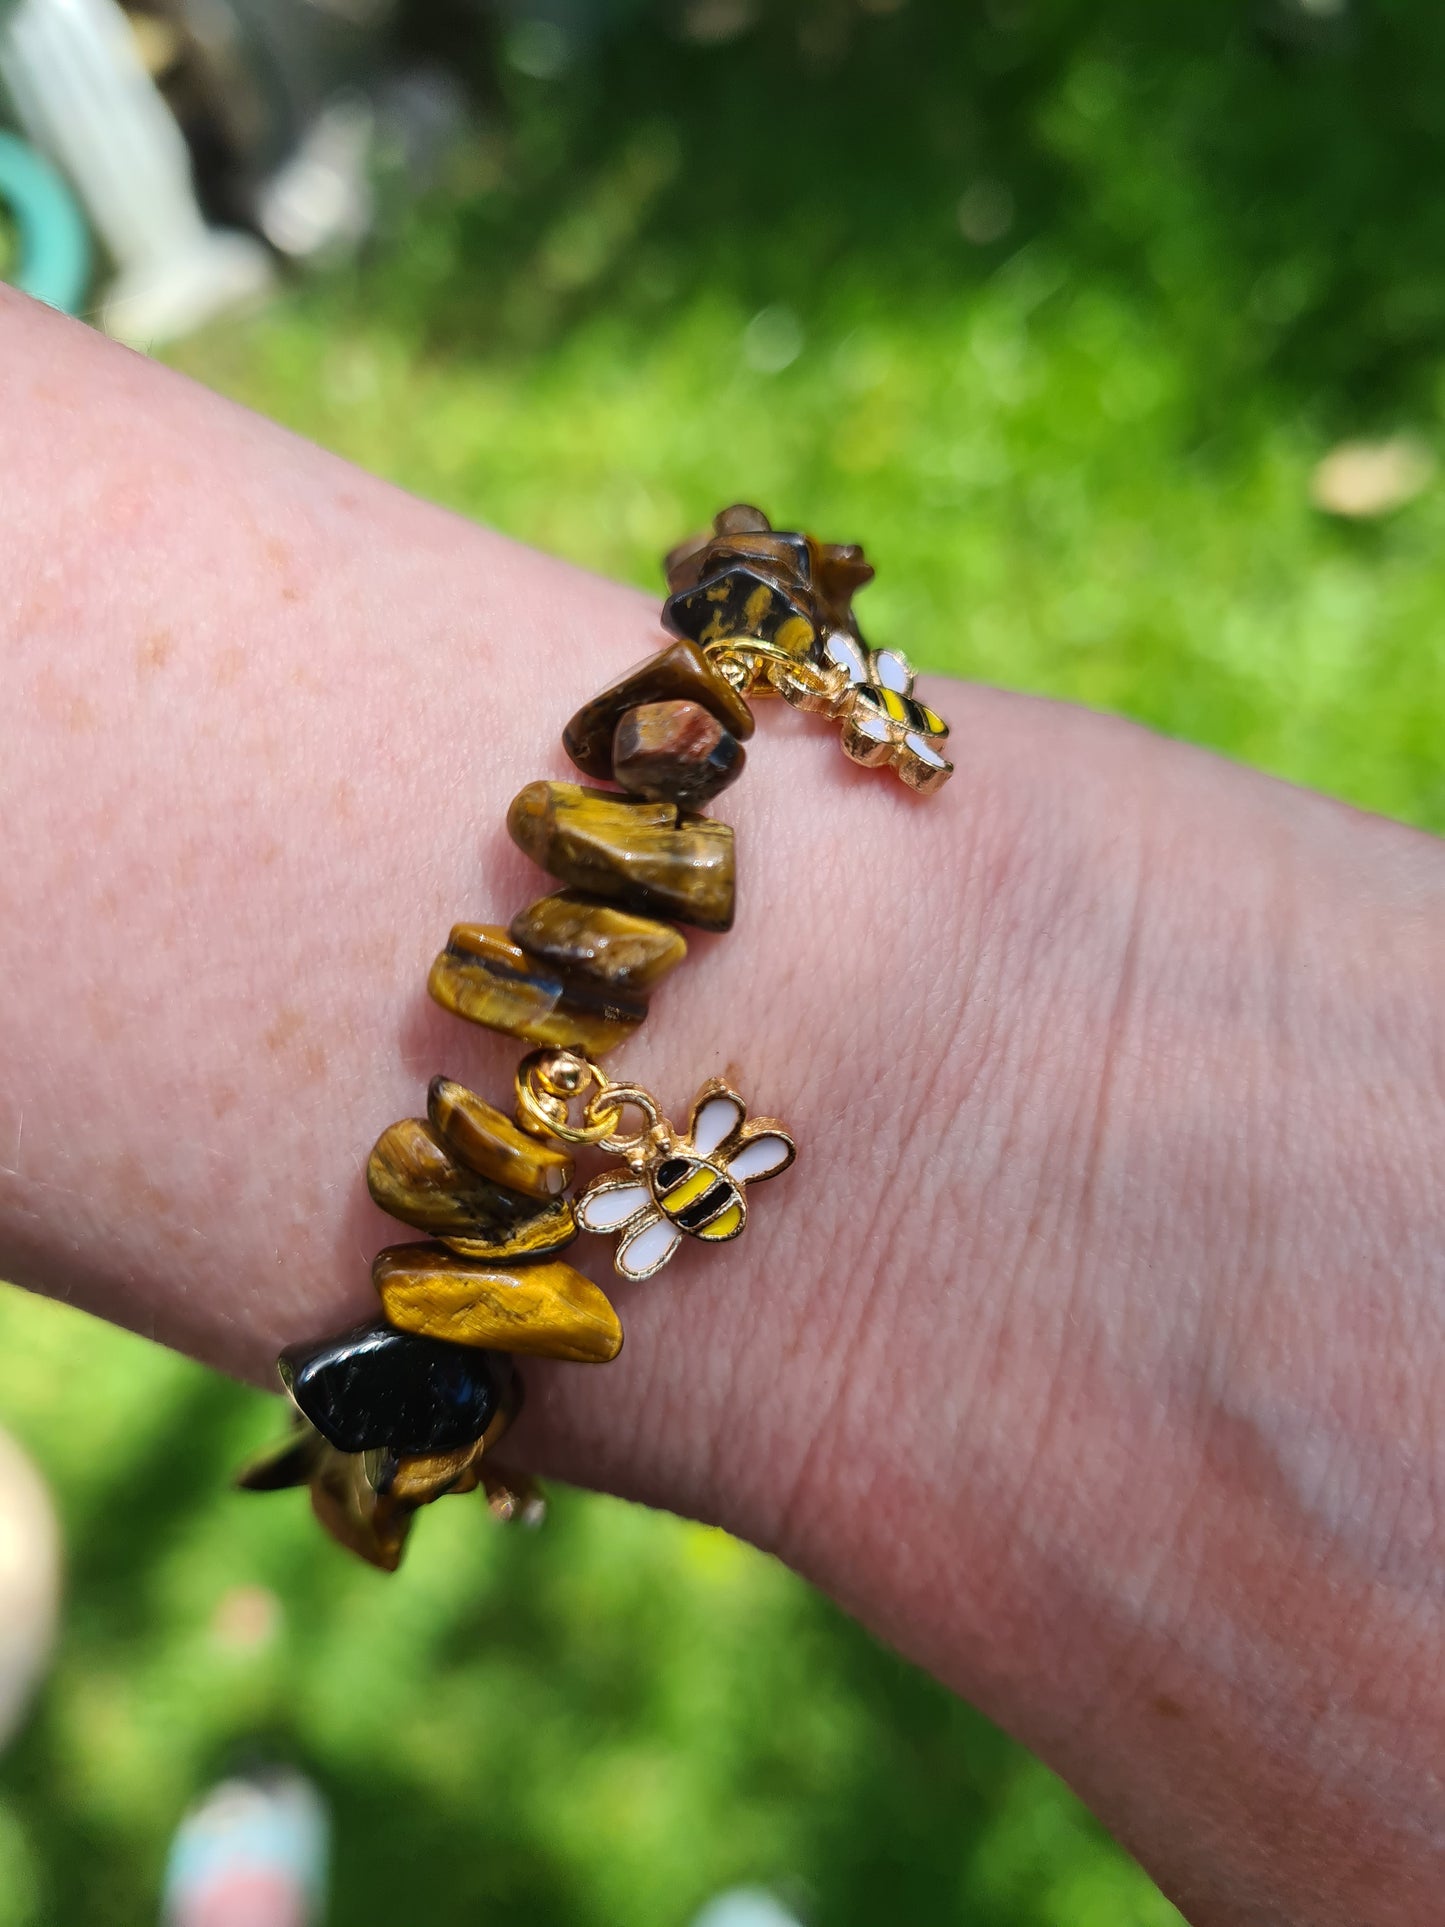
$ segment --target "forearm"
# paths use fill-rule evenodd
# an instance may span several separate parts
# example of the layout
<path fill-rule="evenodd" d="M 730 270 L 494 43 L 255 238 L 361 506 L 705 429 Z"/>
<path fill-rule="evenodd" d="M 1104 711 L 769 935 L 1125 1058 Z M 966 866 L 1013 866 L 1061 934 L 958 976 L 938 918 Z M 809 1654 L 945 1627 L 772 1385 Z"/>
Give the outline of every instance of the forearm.
<path fill-rule="evenodd" d="M 826 735 L 787 712 L 763 716 L 745 779 L 724 802 L 740 838 L 739 921 L 664 988 L 624 1064 L 675 1103 L 731 1063 L 758 1106 L 786 1115 L 803 1149 L 736 1249 L 623 1295 L 628 1346 L 615 1366 L 537 1371 L 515 1449 L 540 1467 L 723 1521 L 788 1558 L 1046 1753 L 1205 1920 L 1411 1921 L 1408 1880 L 1439 1875 L 1441 1566 L 1437 1526 L 1441 1205 L 1431 1154 L 1441 1135 L 1443 866 L 1436 845 L 1100 719 L 982 691 L 954 692 L 956 780 L 927 807 L 848 767 Z M 506 915 L 546 887 L 500 828 L 507 800 L 529 778 L 566 772 L 556 735 L 571 707 L 655 642 L 649 604 L 420 505 L 157 370 L 0 294 L 0 442 L 7 474 L 1 627 L 11 723 L 0 777 L 9 854 L 0 882 L 0 1270 L 265 1382 L 277 1346 L 370 1313 L 369 1256 L 396 1233 L 364 1195 L 364 1152 L 441 1069 L 500 1097 L 517 1053 L 427 1004 L 424 972 L 454 919 Z"/>

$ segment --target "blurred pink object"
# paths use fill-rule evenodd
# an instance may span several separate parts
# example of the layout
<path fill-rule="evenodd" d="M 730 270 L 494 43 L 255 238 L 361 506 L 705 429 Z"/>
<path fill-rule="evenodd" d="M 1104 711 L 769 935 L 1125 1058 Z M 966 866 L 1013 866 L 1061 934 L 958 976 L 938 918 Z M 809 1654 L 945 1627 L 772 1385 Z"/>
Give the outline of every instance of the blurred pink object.
<path fill-rule="evenodd" d="M 314 1927 L 324 1898 L 329 1828 L 325 1808 L 313 1785 L 298 1772 L 282 1769 L 227 1780 L 214 1787 L 184 1818 L 172 1844 L 166 1871 L 162 1918 L 163 1927 Z"/>
<path fill-rule="evenodd" d="M 54 1642 L 59 1606 L 61 1567 L 59 1530 L 47 1488 L 28 1458 L 7 1434 L 0 1433 L 0 1748 L 20 1726 L 46 1670 Z"/>

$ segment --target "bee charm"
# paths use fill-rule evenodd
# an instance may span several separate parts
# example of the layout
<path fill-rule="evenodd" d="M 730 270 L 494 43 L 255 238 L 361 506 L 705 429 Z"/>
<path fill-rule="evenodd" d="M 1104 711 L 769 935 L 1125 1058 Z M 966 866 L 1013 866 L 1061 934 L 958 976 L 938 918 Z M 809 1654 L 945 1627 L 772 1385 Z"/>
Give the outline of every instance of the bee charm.
<path fill-rule="evenodd" d="M 828 637 L 824 650 L 829 664 L 846 675 L 849 686 L 835 712 L 843 722 L 842 747 L 851 759 L 870 768 L 892 764 L 904 784 L 924 794 L 942 786 L 954 769 L 939 748 L 948 735 L 948 723 L 912 695 L 914 672 L 903 656 L 894 650 L 874 650 L 856 637 L 839 630 Z"/>
<path fill-rule="evenodd" d="M 605 1174 L 593 1181 L 577 1204 L 577 1222 L 586 1231 L 620 1234 L 613 1265 L 623 1278 L 639 1280 L 653 1276 L 674 1256 L 685 1234 L 715 1245 L 739 1236 L 747 1223 L 747 1185 L 782 1172 L 795 1159 L 794 1141 L 773 1118 L 747 1119 L 744 1101 L 720 1079 L 711 1079 L 696 1094 L 686 1135 L 677 1134 L 661 1120 L 627 1153 L 629 1169 Z"/>

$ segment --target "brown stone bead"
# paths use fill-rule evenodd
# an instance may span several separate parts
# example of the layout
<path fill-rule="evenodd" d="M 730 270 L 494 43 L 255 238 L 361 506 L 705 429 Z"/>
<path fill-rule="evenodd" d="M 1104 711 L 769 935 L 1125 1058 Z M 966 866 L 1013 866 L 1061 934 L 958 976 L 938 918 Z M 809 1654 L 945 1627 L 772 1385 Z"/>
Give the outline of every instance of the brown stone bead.
<path fill-rule="evenodd" d="M 534 1527 L 543 1523 L 547 1510 L 546 1496 L 540 1485 L 528 1475 L 509 1469 L 503 1471 L 485 1464 L 481 1469 L 480 1481 L 493 1517 L 503 1523 L 514 1523 Z"/>
<path fill-rule="evenodd" d="M 376 1142 L 368 1162 L 367 1183 L 373 1199 L 384 1210 L 402 1222 L 435 1235 L 489 1237 L 510 1232 L 536 1215 L 536 1202 L 492 1181 L 458 1161 L 428 1121 L 407 1118 L 388 1127 Z"/>
<path fill-rule="evenodd" d="M 472 1170 L 502 1186 L 544 1203 L 559 1197 L 573 1183 L 574 1160 L 563 1148 L 550 1146 L 525 1132 L 504 1115 L 467 1088 L 443 1076 L 434 1077 L 428 1089 L 428 1117 L 433 1128 L 451 1152 Z"/>
<path fill-rule="evenodd" d="M 511 1227 L 489 1233 L 464 1235 L 438 1234 L 451 1250 L 463 1257 L 495 1262 L 522 1261 L 545 1257 L 567 1248 L 580 1234 L 572 1204 L 567 1199 L 559 1199 Z"/>
<path fill-rule="evenodd" d="M 729 634 L 758 636 L 800 655 L 809 645 L 801 627 L 787 625 L 794 616 L 811 624 L 813 652 L 820 652 L 827 632 L 838 629 L 857 635 L 851 599 L 875 574 L 858 544 L 825 543 L 800 532 L 773 530 L 766 517 L 748 505 L 736 505 L 717 515 L 711 535 L 694 537 L 671 552 L 664 563 L 671 597 L 664 613 L 665 627 L 708 643 Z"/>
<path fill-rule="evenodd" d="M 701 560 L 717 537 L 741 534 L 765 534 L 773 532 L 771 522 L 764 512 L 752 505 L 739 503 L 720 511 L 715 517 L 711 529 L 691 536 L 673 548 L 664 558 L 664 574 L 670 590 L 695 586 L 704 571 Z"/>
<path fill-rule="evenodd" d="M 387 1449 L 367 1451 L 363 1456 L 367 1481 L 378 1499 L 396 1510 L 415 1509 L 445 1495 L 471 1492 L 484 1482 L 483 1458 L 513 1425 L 524 1404 L 522 1380 L 513 1370 L 502 1384 L 496 1412 L 481 1438 L 449 1451 L 415 1455 L 400 1455 Z"/>
<path fill-rule="evenodd" d="M 503 1267 L 465 1262 L 442 1245 L 398 1245 L 379 1252 L 371 1270 L 387 1321 L 397 1329 L 456 1344 L 584 1362 L 610 1362 L 622 1348 L 622 1331 L 616 1312 L 600 1289 L 568 1264 L 558 1261 Z"/>
<path fill-rule="evenodd" d="M 475 1022 L 540 1045 L 579 1049 L 598 1057 L 629 1037 L 647 1015 L 645 1002 L 578 981 L 568 984 L 514 944 L 505 930 L 498 926 L 463 924 L 453 927 L 447 948 L 435 960 L 427 983 L 430 994 L 442 1007 Z"/>
<path fill-rule="evenodd" d="M 613 777 L 628 792 L 653 800 L 666 800 L 688 809 L 700 809 L 741 775 L 747 752 L 712 714 L 693 702 L 676 700 L 643 705 L 627 712 L 619 722 L 614 739 Z"/>
<path fill-rule="evenodd" d="M 866 559 L 861 544 L 820 544 L 809 538 L 813 554 L 813 569 L 815 589 L 821 613 L 827 626 L 857 635 L 857 624 L 852 609 L 852 597 L 875 578 L 876 571 Z"/>
<path fill-rule="evenodd" d="M 234 1476 L 234 1483 L 239 1489 L 255 1491 L 275 1491 L 307 1484 L 324 1452 L 331 1449 L 320 1433 L 297 1411 L 293 1410 L 291 1428 L 282 1439 L 269 1443 L 249 1457 Z"/>
<path fill-rule="evenodd" d="M 798 658 L 808 655 L 816 638 L 815 611 L 809 596 L 769 561 L 738 557 L 722 561 L 693 588 L 675 591 L 665 603 L 661 620 L 669 631 L 702 645 L 750 637 L 771 644 L 785 655 Z M 778 537 L 741 538 L 745 541 L 780 542 Z"/>
<path fill-rule="evenodd" d="M 419 1507 L 447 1494 L 473 1491 L 480 1483 L 481 1445 L 477 1443 L 446 1453 L 400 1457 L 382 1452 L 366 1454 L 368 1478 L 378 1496 L 399 1505 Z"/>
<path fill-rule="evenodd" d="M 598 900 L 582 892 L 564 891 L 542 898 L 517 915 L 510 925 L 510 936 L 523 949 L 553 967 L 563 977 L 579 976 L 626 995 L 645 996 L 686 956 L 686 943 L 681 934 L 670 926 Z"/>
<path fill-rule="evenodd" d="M 567 884 L 639 911 L 718 931 L 729 929 L 734 913 L 734 856 L 732 828 L 712 818 L 679 815 L 672 804 L 626 800 L 572 783 L 535 782 L 522 791 L 510 806 L 507 824 L 515 842 L 538 863 Z"/>
<path fill-rule="evenodd" d="M 328 1446 L 310 1481 L 310 1495 L 313 1512 L 323 1527 L 337 1543 L 384 1571 L 395 1571 L 399 1565 L 411 1524 L 412 1508 L 379 1497 L 370 1484 L 363 1455 L 344 1454 Z"/>
<path fill-rule="evenodd" d="M 718 718 L 733 736 L 744 742 L 753 734 L 754 720 L 748 705 L 713 665 L 695 642 L 684 638 L 663 649 L 614 682 L 578 710 L 566 726 L 562 740 L 570 758 L 585 774 L 604 781 L 611 778 L 613 739 L 618 721 L 627 710 L 654 701 L 685 700 L 696 702 Z"/>

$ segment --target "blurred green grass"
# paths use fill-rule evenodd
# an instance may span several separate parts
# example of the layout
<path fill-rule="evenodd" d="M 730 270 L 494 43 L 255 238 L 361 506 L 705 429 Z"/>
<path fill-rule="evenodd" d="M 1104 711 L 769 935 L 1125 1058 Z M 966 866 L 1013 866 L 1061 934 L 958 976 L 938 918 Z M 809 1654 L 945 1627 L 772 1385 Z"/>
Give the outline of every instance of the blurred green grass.
<path fill-rule="evenodd" d="M 493 117 L 446 188 L 370 258 L 174 355 L 192 373 L 416 491 L 592 566 L 657 587 L 659 551 L 736 495 L 837 537 L 865 539 L 882 572 L 862 607 L 870 633 L 933 667 L 1106 706 L 1365 805 L 1445 828 L 1440 753 L 1445 493 L 1434 486 L 1390 518 L 1346 525 L 1310 507 L 1311 470 L 1339 436 L 1410 430 L 1433 445 L 1445 386 L 1445 202 L 1428 190 L 1445 122 L 1445 20 L 1420 4 L 1377 4 L 1368 14 L 1045 1 L 855 11 L 841 4 L 772 10 L 767 29 L 707 48 L 637 27 L 554 81 L 505 73 Z M 10 1293 L 0 1304 L 0 1411 L 55 1480 L 71 1549 L 70 1605 L 60 1663 L 36 1718 L 0 1774 L 0 1927 L 149 1918 L 166 1837 L 183 1803 L 235 1740 L 259 1733 L 314 1768 L 337 1812 L 336 1927 L 493 1920 L 679 1927 L 708 1893 L 731 1881 L 774 1883 L 823 1927 L 944 1921 L 1014 1927 L 1154 1927 L 1177 1917 L 1047 1774 L 773 1565 L 713 1533 L 566 1493 L 542 1536 L 500 1536 L 460 1502 L 427 1516 L 402 1575 L 385 1583 L 319 1544 L 300 1504 L 226 1497 L 226 1468 L 269 1429 L 264 1402 L 132 1339 Z M 277 1636 L 244 1651 L 217 1631 L 217 1608 L 235 1588 L 262 1585 L 283 1602 Z"/>

